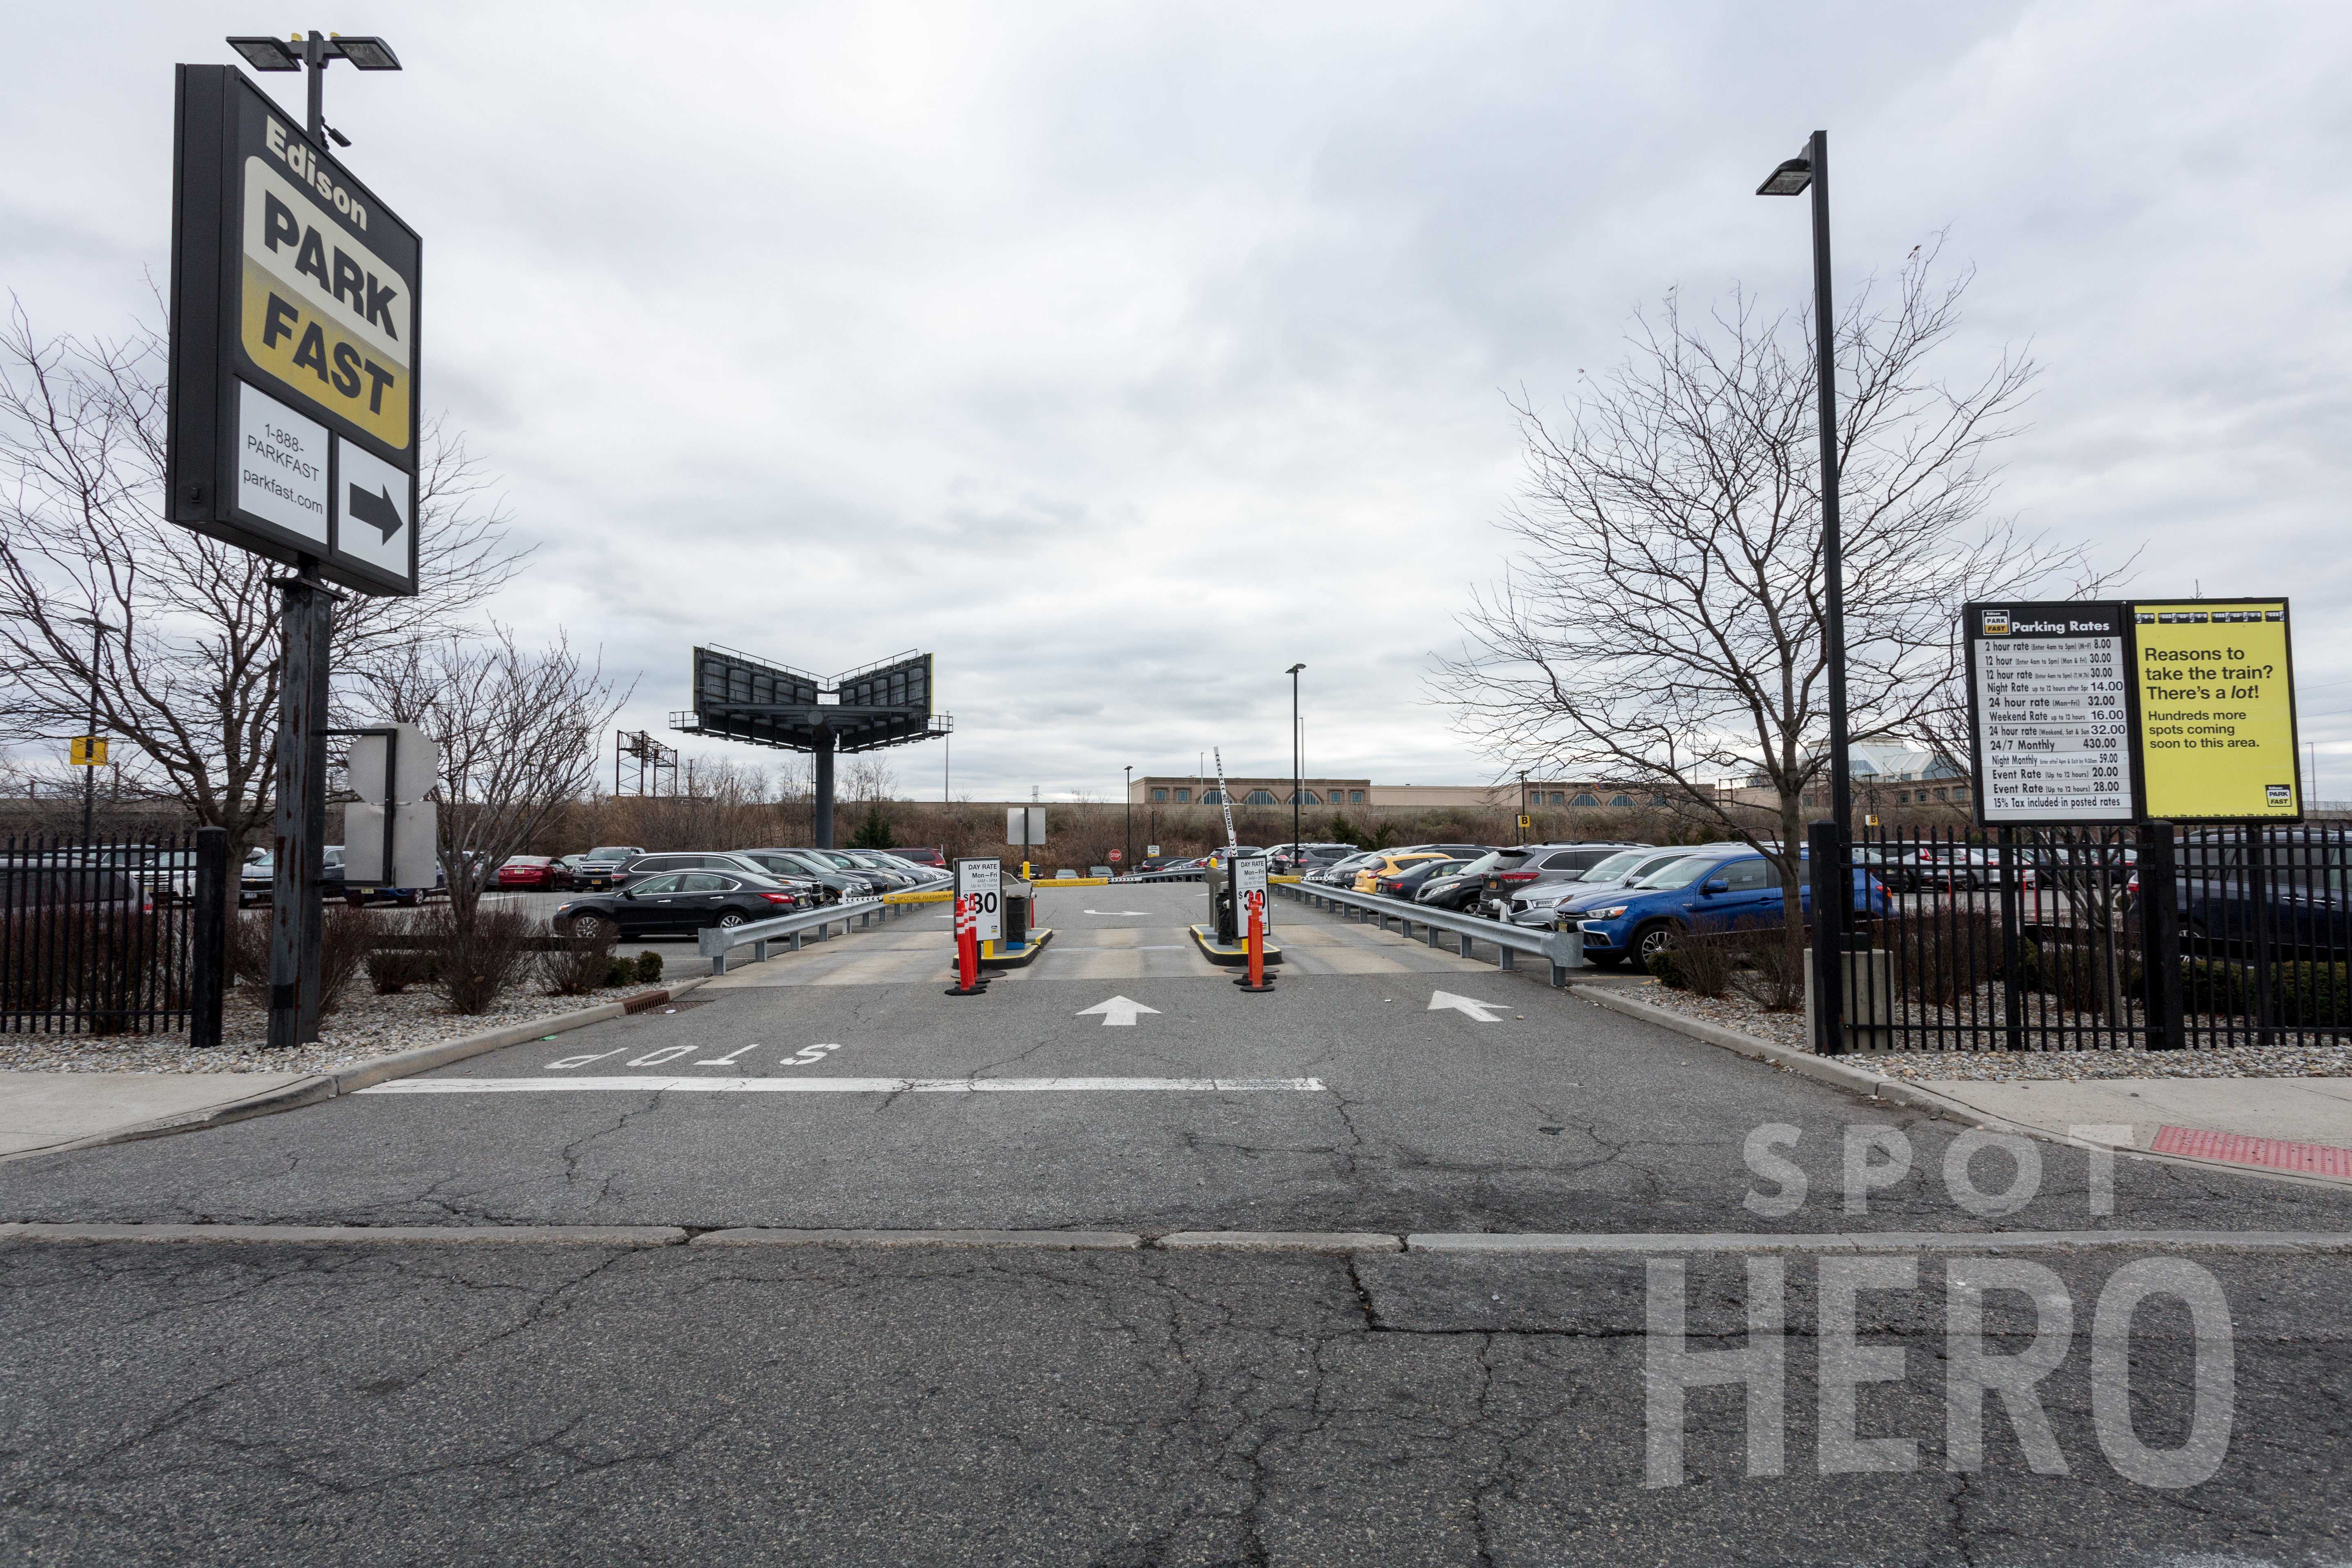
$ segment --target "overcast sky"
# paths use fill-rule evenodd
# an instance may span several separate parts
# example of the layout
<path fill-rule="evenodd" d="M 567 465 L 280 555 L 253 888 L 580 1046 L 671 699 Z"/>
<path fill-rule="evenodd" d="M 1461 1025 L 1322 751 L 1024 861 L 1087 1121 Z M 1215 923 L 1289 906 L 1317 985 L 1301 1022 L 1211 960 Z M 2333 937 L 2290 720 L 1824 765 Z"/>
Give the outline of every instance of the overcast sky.
<path fill-rule="evenodd" d="M 535 636 L 562 628 L 639 684 L 625 722 L 661 730 L 687 700 L 688 648 L 708 639 L 828 674 L 908 647 L 936 652 L 958 795 L 1118 794 L 1122 770 L 1186 773 L 1213 745 L 1234 773 L 1287 772 L 1287 665 L 1303 659 L 1308 770 L 1420 784 L 1484 781 L 1501 768 L 1456 737 L 1424 678 L 1471 589 L 1501 569 L 1497 518 L 1521 477 L 1508 395 L 1553 404 L 1619 355 L 1629 314 L 1672 287 L 1702 300 L 1737 285 L 1794 306 L 1810 286 L 1804 205 L 1749 193 L 1817 125 L 1832 131 L 1839 287 L 1888 271 L 1934 230 L 1979 276 L 1954 374 L 2026 342 L 2045 368 L 2028 431 L 2008 448 L 2002 508 L 2114 561 L 2144 547 L 2137 592 L 2294 595 L 2305 736 L 2319 741 L 2320 795 L 2352 798 L 2352 602 L 2341 520 L 2352 462 L 2345 366 L 2352 362 L 2352 6 L 2322 4 L 1542 5 L 390 5 L 283 9 L 102 3 L 0 14 L 0 279 L 45 331 L 120 331 L 167 270 L 173 62 L 228 62 L 223 35 L 308 25 L 388 37 L 404 73 L 330 72 L 327 118 L 353 139 L 347 161 L 425 237 L 424 393 L 492 463 L 535 561 L 496 611 Z M 902 793 L 938 798 L 937 743 L 889 752 Z M 299 112 L 299 76 L 261 79 Z"/>

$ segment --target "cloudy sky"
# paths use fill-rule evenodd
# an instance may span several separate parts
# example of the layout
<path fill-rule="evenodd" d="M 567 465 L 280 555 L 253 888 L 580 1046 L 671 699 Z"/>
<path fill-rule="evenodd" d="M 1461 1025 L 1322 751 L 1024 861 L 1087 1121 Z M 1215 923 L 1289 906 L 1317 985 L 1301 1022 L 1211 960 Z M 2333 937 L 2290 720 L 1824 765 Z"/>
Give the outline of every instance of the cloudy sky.
<path fill-rule="evenodd" d="M 826 673 L 910 647 L 937 653 L 958 795 L 1118 794 L 1122 770 L 1186 773 L 1213 745 L 1235 773 L 1287 770 L 1287 665 L 1303 659 L 1309 769 L 1403 784 L 1483 781 L 1501 768 L 1457 737 L 1423 679 L 1470 590 L 1502 568 L 1496 518 L 1520 480 L 1510 395 L 1553 404 L 1621 353 L 1629 314 L 1671 288 L 1706 300 L 1737 285 L 1793 306 L 1809 287 L 1804 205 L 1749 193 L 1817 125 L 1832 132 L 1839 284 L 1848 289 L 1936 231 L 1979 276 L 1954 374 L 2021 343 L 2045 365 L 2029 430 L 2008 447 L 2003 509 L 2115 561 L 2143 549 L 2137 591 L 2294 595 L 2305 735 L 2319 742 L 2320 795 L 2352 798 L 2352 592 L 2341 520 L 2352 469 L 2344 364 L 2352 362 L 2352 7 L 2317 3 L 1269 5 L 383 5 L 299 10 L 100 3 L 0 15 L 0 278 L 42 330 L 110 333 L 136 319 L 167 267 L 173 62 L 227 62 L 223 35 L 305 25 L 389 37 L 404 73 L 330 72 L 328 119 L 353 139 L 350 164 L 425 237 L 425 394 L 494 465 L 535 563 L 497 609 L 533 636 L 564 628 L 639 684 L 625 722 L 659 730 L 685 701 L 688 648 L 710 639 Z M 890 753 L 901 792 L 938 797 L 943 760 L 936 743 Z M 299 110 L 300 77 L 262 79 Z"/>

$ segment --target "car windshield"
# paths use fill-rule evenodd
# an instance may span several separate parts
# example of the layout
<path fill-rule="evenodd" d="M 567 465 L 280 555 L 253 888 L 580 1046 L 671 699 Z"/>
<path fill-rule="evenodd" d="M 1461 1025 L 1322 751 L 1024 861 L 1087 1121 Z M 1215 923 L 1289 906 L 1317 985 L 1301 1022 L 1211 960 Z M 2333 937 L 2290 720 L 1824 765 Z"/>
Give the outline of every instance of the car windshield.
<path fill-rule="evenodd" d="M 1678 854 L 1648 859 L 1625 878 L 1625 886 L 1637 888 L 1662 885 L 1681 886 L 1681 883 L 1661 884 L 1653 879 L 1689 858 L 1685 854 Z"/>
<path fill-rule="evenodd" d="M 1482 876 L 1497 868 L 1502 858 L 1500 851 L 1491 851 L 1476 858 L 1465 862 L 1458 869 L 1459 874 Z"/>
<path fill-rule="evenodd" d="M 1684 857 L 1638 879 L 1634 885 L 1647 889 L 1675 889 L 1686 886 L 1716 868 L 1719 862 L 1703 857 Z"/>
<path fill-rule="evenodd" d="M 1592 882 L 1608 881 L 1627 876 L 1650 858 L 1650 851 L 1635 850 L 1611 856 L 1584 872 L 1581 879 Z"/>

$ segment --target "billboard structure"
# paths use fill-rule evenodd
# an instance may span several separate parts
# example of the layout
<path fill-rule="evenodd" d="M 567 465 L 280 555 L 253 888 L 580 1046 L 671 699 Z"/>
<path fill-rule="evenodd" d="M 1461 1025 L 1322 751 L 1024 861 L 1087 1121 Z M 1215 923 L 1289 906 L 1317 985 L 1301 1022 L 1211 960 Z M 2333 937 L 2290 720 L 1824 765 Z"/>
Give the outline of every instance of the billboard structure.
<path fill-rule="evenodd" d="M 416 592 L 420 237 L 304 128 L 233 67 L 178 67 L 167 468 L 169 516 L 175 522 L 365 594 L 404 595 Z"/>
<path fill-rule="evenodd" d="M 672 728 L 678 731 L 808 752 L 815 757 L 816 841 L 821 847 L 833 847 L 834 757 L 838 753 L 867 752 L 942 737 L 952 731 L 952 717 L 932 712 L 933 656 L 910 651 L 830 679 L 713 645 L 692 649 L 692 710 L 671 714 Z"/>
<path fill-rule="evenodd" d="M 1969 604 L 1965 609 L 1974 791 L 1979 820 L 1988 826 L 2074 823 L 2291 823 L 2303 819 L 2288 602 L 2275 599 Z"/>

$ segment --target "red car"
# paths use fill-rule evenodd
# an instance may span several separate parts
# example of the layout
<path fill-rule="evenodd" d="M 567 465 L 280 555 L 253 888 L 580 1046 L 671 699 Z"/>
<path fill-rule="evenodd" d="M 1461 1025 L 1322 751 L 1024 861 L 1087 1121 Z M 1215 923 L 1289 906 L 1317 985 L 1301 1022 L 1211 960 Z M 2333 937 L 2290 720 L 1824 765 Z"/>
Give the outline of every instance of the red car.
<path fill-rule="evenodd" d="M 890 855 L 914 863 L 943 869 L 948 868 L 948 861 L 939 847 L 893 847 L 887 851 Z"/>
<path fill-rule="evenodd" d="M 572 887 L 573 880 L 569 868 L 551 857 L 519 856 L 509 858 L 497 873 L 497 886 L 503 889 L 561 890 Z"/>

